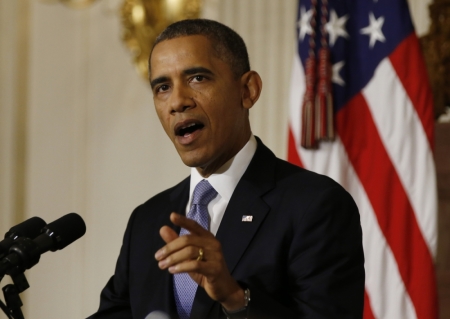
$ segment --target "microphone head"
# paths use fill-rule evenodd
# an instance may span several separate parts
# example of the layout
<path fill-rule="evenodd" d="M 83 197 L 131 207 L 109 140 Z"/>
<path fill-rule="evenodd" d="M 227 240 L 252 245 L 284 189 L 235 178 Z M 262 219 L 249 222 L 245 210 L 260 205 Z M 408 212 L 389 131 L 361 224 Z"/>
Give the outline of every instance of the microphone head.
<path fill-rule="evenodd" d="M 70 244 L 84 235 L 86 231 L 86 226 L 82 218 L 78 214 L 74 213 L 70 213 L 62 217 L 49 224 L 42 229 L 42 232 L 44 232 L 49 236 L 55 239 L 55 246 L 51 250 L 53 251 L 60 250 L 64 248 Z"/>
<path fill-rule="evenodd" d="M 152 312 L 148 314 L 145 318 L 146 319 L 170 319 L 170 318 L 167 313 L 166 313 L 162 311 L 152 311 Z"/>
<path fill-rule="evenodd" d="M 46 222 L 42 219 L 38 217 L 33 217 L 24 221 L 15 226 L 11 227 L 9 231 L 5 234 L 5 238 L 14 237 L 26 237 L 32 239 L 36 238 L 41 233 L 41 229 L 46 226 Z"/>

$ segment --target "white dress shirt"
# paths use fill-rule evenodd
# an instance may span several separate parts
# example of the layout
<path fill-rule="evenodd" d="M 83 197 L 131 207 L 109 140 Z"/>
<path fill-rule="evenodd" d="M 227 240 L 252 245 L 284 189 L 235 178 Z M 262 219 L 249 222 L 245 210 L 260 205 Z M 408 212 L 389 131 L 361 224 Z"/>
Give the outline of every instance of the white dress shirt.
<path fill-rule="evenodd" d="M 243 175 L 255 153 L 257 146 L 257 142 L 254 136 L 251 135 L 250 139 L 242 149 L 232 158 L 228 161 L 213 174 L 206 178 L 208 181 L 219 194 L 208 204 L 208 210 L 210 217 L 210 229 L 211 233 L 216 234 L 229 201 L 239 181 Z M 189 199 L 186 209 L 186 216 L 190 209 L 193 192 L 197 184 L 204 179 L 197 170 L 196 168 L 191 168 L 190 190 Z"/>

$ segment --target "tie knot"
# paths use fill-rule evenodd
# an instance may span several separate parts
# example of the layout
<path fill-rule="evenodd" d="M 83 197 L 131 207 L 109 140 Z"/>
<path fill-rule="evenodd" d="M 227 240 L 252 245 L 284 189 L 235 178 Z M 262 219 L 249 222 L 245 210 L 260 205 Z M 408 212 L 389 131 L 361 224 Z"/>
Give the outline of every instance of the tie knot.
<path fill-rule="evenodd" d="M 210 201 L 211 201 L 216 197 L 218 193 L 217 192 L 208 181 L 204 179 L 196 185 L 193 195 L 192 204 L 201 205 L 208 205 Z"/>

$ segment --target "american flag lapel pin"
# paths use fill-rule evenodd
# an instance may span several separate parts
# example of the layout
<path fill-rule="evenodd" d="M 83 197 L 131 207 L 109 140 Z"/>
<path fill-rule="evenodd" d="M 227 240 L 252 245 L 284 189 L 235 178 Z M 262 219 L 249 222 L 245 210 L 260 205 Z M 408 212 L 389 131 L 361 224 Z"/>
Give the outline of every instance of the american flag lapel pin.
<path fill-rule="evenodd" d="M 253 216 L 251 215 L 243 215 L 242 218 L 242 222 L 252 222 L 253 218 Z"/>

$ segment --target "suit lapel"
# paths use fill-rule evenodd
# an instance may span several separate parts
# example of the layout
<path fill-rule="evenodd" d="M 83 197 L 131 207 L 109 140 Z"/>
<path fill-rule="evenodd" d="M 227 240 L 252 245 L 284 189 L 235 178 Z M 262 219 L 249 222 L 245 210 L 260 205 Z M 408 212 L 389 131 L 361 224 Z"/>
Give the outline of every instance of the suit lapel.
<path fill-rule="evenodd" d="M 261 197 L 274 187 L 275 156 L 258 138 L 258 148 L 247 170 L 239 182 L 235 190 L 227 207 L 216 237 L 221 242 L 224 255 L 229 270 L 232 274 L 241 257 L 259 228 L 270 208 Z M 252 216 L 252 222 L 242 222 L 243 216 Z"/>
<path fill-rule="evenodd" d="M 187 178 L 175 186 L 170 194 L 170 204 L 169 211 L 163 216 L 160 228 L 164 225 L 169 225 L 177 232 L 179 232 L 180 228 L 172 224 L 169 219 L 172 212 L 176 212 L 183 215 L 185 214 L 185 210 L 188 200 L 189 194 L 190 178 Z M 163 291 L 158 294 L 161 302 L 156 303 L 162 305 L 162 310 L 169 314 L 171 318 L 178 318 L 174 297 L 173 282 L 173 276 L 167 271 L 163 271 L 161 274 L 160 279 L 162 283 L 159 287 L 163 287 Z"/>
<path fill-rule="evenodd" d="M 221 243 L 224 256 L 229 270 L 232 275 L 242 256 L 271 208 L 263 201 L 262 196 L 274 187 L 275 156 L 257 137 L 258 146 L 254 156 L 249 166 L 239 182 L 233 194 L 227 207 L 217 233 L 216 237 Z M 198 288 L 191 313 L 191 318 L 211 318 L 215 317 L 210 314 L 214 302 L 206 293 L 204 289 Z M 252 216 L 252 222 L 243 222 L 241 218 L 245 215 Z M 214 313 L 219 312 L 215 308 Z"/>
<path fill-rule="evenodd" d="M 171 203 L 170 211 L 168 218 L 169 218 L 171 213 L 175 212 L 182 215 L 186 215 L 186 207 L 189 199 L 190 177 L 188 177 L 180 183 L 176 185 L 170 195 Z M 180 230 L 180 227 L 176 226 L 171 223 L 169 219 L 169 224 L 178 234 Z"/>

